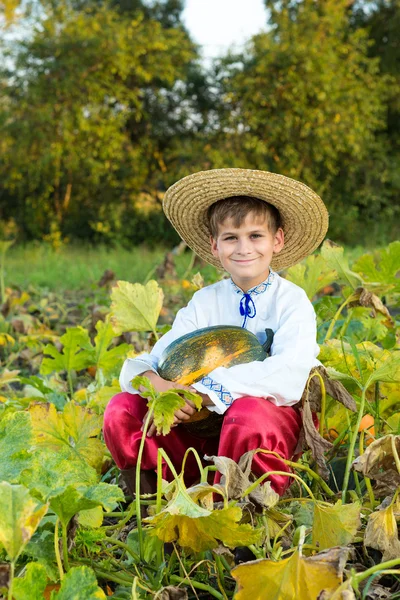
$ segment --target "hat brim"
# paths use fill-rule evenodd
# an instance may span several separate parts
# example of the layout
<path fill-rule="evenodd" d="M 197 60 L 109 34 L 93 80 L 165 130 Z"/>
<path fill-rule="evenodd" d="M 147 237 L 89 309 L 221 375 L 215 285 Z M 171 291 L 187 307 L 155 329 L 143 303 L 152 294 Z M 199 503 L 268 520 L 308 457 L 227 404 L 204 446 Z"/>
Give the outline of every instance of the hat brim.
<path fill-rule="evenodd" d="M 258 198 L 275 206 L 280 212 L 285 238 L 284 248 L 272 258 L 271 267 L 278 271 L 289 267 L 299 262 L 314 251 L 324 239 L 328 228 L 328 212 L 321 198 L 305 184 L 281 175 L 264 171 L 233 168 L 226 168 L 198 172 L 187 176 L 178 181 L 166 191 L 163 201 L 164 212 L 180 236 L 194 252 L 207 262 L 221 269 L 220 261 L 212 255 L 210 245 L 210 233 L 207 221 L 207 209 L 214 203 L 224 198 L 243 195 Z"/>

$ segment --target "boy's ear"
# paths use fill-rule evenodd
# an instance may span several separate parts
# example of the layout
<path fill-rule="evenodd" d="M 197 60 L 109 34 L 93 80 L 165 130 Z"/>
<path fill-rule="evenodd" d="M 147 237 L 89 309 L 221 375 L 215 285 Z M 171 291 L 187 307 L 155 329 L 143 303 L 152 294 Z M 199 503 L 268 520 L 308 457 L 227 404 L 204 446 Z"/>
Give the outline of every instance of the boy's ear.
<path fill-rule="evenodd" d="M 275 233 L 274 240 L 274 246 L 273 253 L 276 254 L 280 252 L 283 249 L 284 245 L 284 233 L 282 228 L 278 228 L 277 232 Z"/>
<path fill-rule="evenodd" d="M 211 251 L 214 257 L 218 258 L 218 255 L 217 242 L 211 235 L 210 238 Z"/>

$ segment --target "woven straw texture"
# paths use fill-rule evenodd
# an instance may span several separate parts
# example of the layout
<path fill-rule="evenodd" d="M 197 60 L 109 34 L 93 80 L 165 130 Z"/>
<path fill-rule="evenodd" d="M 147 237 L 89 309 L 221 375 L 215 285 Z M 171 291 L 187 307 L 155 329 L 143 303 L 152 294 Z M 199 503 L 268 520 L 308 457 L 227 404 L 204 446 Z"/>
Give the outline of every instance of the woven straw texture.
<path fill-rule="evenodd" d="M 328 226 L 328 212 L 321 198 L 307 186 L 288 177 L 264 171 L 227 168 L 198 172 L 185 177 L 177 182 L 168 189 L 164 197 L 163 206 L 165 214 L 181 237 L 194 252 L 207 262 L 221 269 L 220 261 L 212 255 L 210 248 L 210 236 L 206 216 L 208 207 L 216 201 L 229 197 L 241 195 L 255 197 L 273 204 L 280 211 L 285 238 L 285 245 L 281 252 L 273 257 L 271 267 L 278 271 L 294 265 L 313 252 L 324 239 Z"/>

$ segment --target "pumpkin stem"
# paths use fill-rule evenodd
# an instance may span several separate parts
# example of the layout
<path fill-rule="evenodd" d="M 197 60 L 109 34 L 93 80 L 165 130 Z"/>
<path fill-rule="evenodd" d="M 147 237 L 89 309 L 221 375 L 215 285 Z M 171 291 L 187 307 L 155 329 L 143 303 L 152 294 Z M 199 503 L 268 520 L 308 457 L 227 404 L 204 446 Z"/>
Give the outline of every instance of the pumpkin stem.
<path fill-rule="evenodd" d="M 266 328 L 268 329 L 265 329 L 266 336 L 267 336 L 265 341 L 262 345 L 263 348 L 267 355 L 270 351 L 274 336 L 274 331 L 273 333 L 272 329 Z"/>

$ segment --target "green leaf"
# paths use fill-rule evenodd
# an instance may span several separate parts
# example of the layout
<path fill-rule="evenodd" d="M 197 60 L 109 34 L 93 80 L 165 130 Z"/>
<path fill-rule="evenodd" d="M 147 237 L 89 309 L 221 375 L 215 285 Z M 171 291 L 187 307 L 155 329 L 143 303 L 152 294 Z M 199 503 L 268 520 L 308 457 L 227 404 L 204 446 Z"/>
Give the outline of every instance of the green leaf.
<path fill-rule="evenodd" d="M 47 584 L 47 576 L 45 567 L 38 563 L 29 563 L 26 567 L 26 571 L 23 577 L 15 578 L 13 584 L 13 596 L 15 600 L 43 600 L 43 594 Z"/>
<path fill-rule="evenodd" d="M 7 482 L 2 482 L 0 485 L 0 542 L 4 547 L 10 561 L 15 561 L 34 533 L 42 518 L 48 510 L 48 504 L 44 505 L 40 503 L 30 495 L 29 490 L 20 485 L 12 485 Z"/>
<path fill-rule="evenodd" d="M 92 348 L 88 332 L 89 331 L 79 326 L 73 328 L 69 328 L 60 340 L 63 345 L 63 353 L 59 352 L 56 347 L 50 344 L 46 345 L 43 351 L 45 356 L 42 362 L 40 372 L 45 375 L 57 371 L 65 371 L 70 372 L 73 370 L 78 371 L 91 365 L 93 360 L 91 353 Z"/>
<path fill-rule="evenodd" d="M 323 256 L 321 255 L 311 255 L 303 262 L 293 266 L 286 271 L 285 278 L 304 289 L 309 299 L 312 300 L 317 293 L 331 283 L 337 278 L 337 272 L 328 266 Z"/>
<path fill-rule="evenodd" d="M 355 289 L 361 285 L 363 281 L 360 275 L 351 270 L 348 263 L 348 259 L 344 257 L 344 249 L 328 240 L 324 242 L 321 248 L 321 255 L 325 261 L 327 267 L 337 272 L 338 280 L 354 289 Z"/>
<path fill-rule="evenodd" d="M 123 281 L 118 281 L 116 286 L 112 290 L 111 295 L 112 301 L 111 310 L 114 330 L 118 335 L 124 332 L 139 331 L 155 331 L 157 323 L 162 306 L 163 298 L 163 294 L 162 290 L 154 280 L 150 280 L 145 286 L 137 283 L 133 284 Z"/>
<path fill-rule="evenodd" d="M 110 349 L 108 349 L 115 336 L 114 329 L 108 317 L 105 322 L 99 320 L 96 325 L 97 334 L 94 339 L 95 344 L 93 353 L 94 355 L 94 361 L 92 364 L 103 371 L 104 376 L 107 377 L 120 370 L 121 363 L 130 349 L 129 345 L 124 343 Z"/>
<path fill-rule="evenodd" d="M 72 567 L 64 577 L 59 592 L 53 593 L 51 599 L 52 600 L 88 600 L 107 599 L 101 588 L 98 586 L 96 577 L 93 571 L 89 567 L 83 566 L 81 567 Z"/>
<path fill-rule="evenodd" d="M 34 455 L 30 467 L 24 470 L 21 476 L 21 482 L 33 492 L 39 495 L 42 499 L 46 499 L 50 493 L 57 489 L 63 488 L 69 485 L 91 485 L 96 483 L 98 479 L 97 471 L 89 466 L 85 460 L 73 453 L 67 447 L 61 448 L 56 451 L 50 448 L 45 448 L 41 447 Z"/>
<path fill-rule="evenodd" d="M 11 483 L 19 483 L 21 472 L 25 469 L 30 467 L 32 463 L 32 456 L 25 450 L 30 447 L 32 438 L 32 429 L 29 414 L 25 412 L 7 413 L 0 422 L 0 481 L 7 481 Z"/>
<path fill-rule="evenodd" d="M 93 508 L 80 511 L 78 515 L 78 521 L 80 525 L 87 528 L 96 529 L 102 526 L 104 514 L 101 505 Z"/>
<path fill-rule="evenodd" d="M 174 413 L 185 405 L 185 401 L 182 395 L 172 391 L 168 391 L 160 394 L 154 404 L 154 413 L 153 420 L 158 434 L 167 435 L 170 431 L 174 421 Z"/>
<path fill-rule="evenodd" d="M 199 411 L 202 407 L 202 398 L 197 394 L 189 390 L 179 389 L 171 389 L 165 392 L 158 393 L 152 385 L 147 377 L 141 376 L 136 376 L 132 381 L 132 385 L 137 389 L 142 388 L 141 393 L 143 397 L 149 398 L 148 407 L 154 409 L 153 417 L 158 433 L 164 435 L 168 434 L 174 421 L 174 415 L 175 411 L 184 406 L 186 399 L 194 403 Z"/>
<path fill-rule="evenodd" d="M 353 541 L 356 534 L 360 526 L 360 503 L 356 503 L 343 505 L 339 499 L 334 506 L 330 506 L 316 502 L 314 506 L 314 517 L 312 533 L 312 543 L 317 546 L 322 550 L 331 548 L 335 546 L 345 546 Z"/>
<path fill-rule="evenodd" d="M 397 275 L 400 269 L 400 241 L 394 241 L 386 247 L 372 254 L 366 254 L 360 257 L 353 265 L 353 270 L 362 276 L 367 285 L 371 283 L 378 284 L 379 292 L 382 294 L 388 291 L 400 291 L 400 281 Z M 376 286 L 375 286 L 373 291 L 377 291 Z"/>
<path fill-rule="evenodd" d="M 261 531 L 253 528 L 249 525 L 239 525 L 242 515 L 242 510 L 237 506 L 232 506 L 218 510 L 209 511 L 195 503 L 186 490 L 183 483 L 180 479 L 176 482 L 176 489 L 173 497 L 166 507 L 156 515 L 145 519 L 154 529 L 150 532 L 165 542 L 176 541 L 181 546 L 199 552 L 218 547 L 219 541 L 227 546 L 232 547 L 256 543 L 260 541 Z"/>
<path fill-rule="evenodd" d="M 124 496 L 121 489 L 118 486 L 101 483 L 97 485 L 88 487 L 71 485 L 59 492 L 57 490 L 48 497 L 51 509 L 56 513 L 63 525 L 66 526 L 73 516 L 81 511 L 91 509 L 97 506 L 103 506 L 108 512 L 116 507 L 118 501 L 124 501 Z"/>
<path fill-rule="evenodd" d="M 46 447 L 56 451 L 60 449 L 68 449 L 72 459 L 80 459 L 99 471 L 101 466 L 105 450 L 103 443 L 97 437 L 100 433 L 102 425 L 102 417 L 73 402 L 68 402 L 65 407 L 63 413 L 57 412 L 54 404 L 36 404 L 30 407 L 35 446 L 40 447 Z"/>

